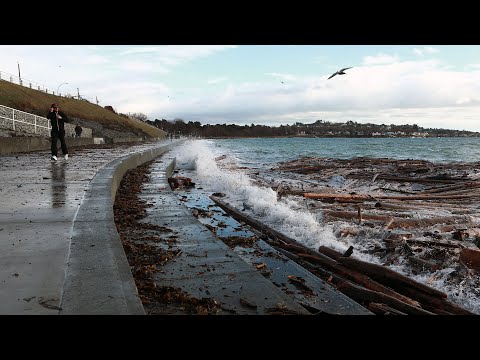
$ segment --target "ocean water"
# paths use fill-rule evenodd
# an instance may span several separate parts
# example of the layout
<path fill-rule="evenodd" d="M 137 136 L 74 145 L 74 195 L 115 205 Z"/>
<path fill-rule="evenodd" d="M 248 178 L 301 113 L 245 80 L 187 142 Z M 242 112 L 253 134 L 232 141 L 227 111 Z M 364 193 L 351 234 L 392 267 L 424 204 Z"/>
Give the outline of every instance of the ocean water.
<path fill-rule="evenodd" d="M 321 244 L 344 252 L 350 245 L 355 247 L 354 257 L 370 262 L 380 263 L 379 259 L 368 253 L 368 249 L 376 245 L 381 246 L 383 242 L 377 234 L 367 228 L 363 232 L 363 237 L 337 237 L 338 231 L 349 223 L 327 224 L 323 222 L 321 212 L 312 212 L 307 209 L 307 200 L 285 197 L 278 201 L 276 192 L 270 187 L 260 186 L 249 175 L 252 169 L 268 176 L 279 176 L 269 170 L 279 162 L 297 159 L 301 157 L 330 157 L 344 159 L 356 157 L 368 157 L 402 159 L 421 159 L 438 163 L 451 162 L 471 162 L 480 161 L 480 139 L 472 138 L 391 138 L 371 139 L 339 138 L 335 139 L 313 138 L 281 138 L 259 139 L 239 139 L 189 140 L 173 150 L 177 161 L 177 167 L 183 176 L 188 176 L 206 192 L 221 192 L 227 195 L 225 200 L 238 208 L 246 208 L 251 215 L 311 248 L 316 250 Z M 452 282 L 449 275 L 454 272 L 455 268 L 447 268 L 432 274 L 413 275 L 406 266 L 398 265 L 391 268 L 449 294 L 449 299 L 475 312 L 480 314 L 480 280 L 478 274 L 459 282 Z"/>
<path fill-rule="evenodd" d="M 457 138 L 278 138 L 222 139 L 210 140 L 215 147 L 215 151 L 229 153 L 235 156 L 244 164 L 268 164 L 296 159 L 300 157 L 328 157 L 342 159 L 349 159 L 355 157 L 365 157 L 403 159 L 428 160 L 436 163 L 455 162 L 471 162 L 480 161 L 480 138 L 473 138 L 459 137 Z"/>

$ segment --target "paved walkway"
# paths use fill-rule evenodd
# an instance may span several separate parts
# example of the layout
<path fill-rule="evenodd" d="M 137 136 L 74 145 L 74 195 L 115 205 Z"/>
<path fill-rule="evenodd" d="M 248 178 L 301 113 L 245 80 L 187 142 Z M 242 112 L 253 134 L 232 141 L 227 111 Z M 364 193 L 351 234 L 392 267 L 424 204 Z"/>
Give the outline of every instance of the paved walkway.
<path fill-rule="evenodd" d="M 73 226 L 82 203 L 82 208 L 93 217 L 105 217 L 105 208 L 99 207 L 97 211 L 93 206 L 105 203 L 105 196 L 111 187 L 112 169 L 105 168 L 105 178 L 96 177 L 99 187 L 103 182 L 104 190 L 99 192 L 91 191 L 92 180 L 99 171 L 114 160 L 133 154 L 171 145 L 170 141 L 164 141 L 131 146 L 118 145 L 113 148 L 70 148 L 70 159 L 66 161 L 61 156 L 57 162 L 51 161 L 49 152 L 22 153 L 0 156 L 0 314 L 56 314 L 60 311 L 72 241 L 78 233 L 74 233 Z M 142 313 L 141 306 L 136 305 L 132 308 L 125 305 L 123 310 L 114 309 L 110 312 L 106 309 L 98 308 L 100 313 Z M 67 306 L 71 311 L 66 313 L 83 313 L 84 307 Z M 126 278 L 123 290 L 131 290 L 131 282 Z M 109 259 L 105 258 L 99 260 L 101 264 Z M 96 313 L 87 309 L 84 313 Z M 89 226 L 93 223 L 83 222 Z M 113 262 L 112 266 L 120 266 Z M 91 242 L 92 249 L 96 246 Z"/>

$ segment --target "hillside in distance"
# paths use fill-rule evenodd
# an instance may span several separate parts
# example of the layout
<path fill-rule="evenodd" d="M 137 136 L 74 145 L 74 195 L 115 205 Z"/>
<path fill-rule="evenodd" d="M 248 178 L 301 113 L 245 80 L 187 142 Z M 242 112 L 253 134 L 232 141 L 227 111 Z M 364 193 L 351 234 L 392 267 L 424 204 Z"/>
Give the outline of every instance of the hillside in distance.
<path fill-rule="evenodd" d="M 165 132 L 158 128 L 141 121 L 129 118 L 126 114 L 117 114 L 110 105 L 103 107 L 92 103 L 84 99 L 79 100 L 74 98 L 54 95 L 45 92 L 9 82 L 5 80 L 0 80 L 0 104 L 9 107 L 44 117 L 46 116 L 52 103 L 57 103 L 61 109 L 75 122 L 85 127 L 92 128 L 94 138 L 108 136 L 112 137 L 139 136 L 151 138 L 160 138 L 165 137 Z"/>

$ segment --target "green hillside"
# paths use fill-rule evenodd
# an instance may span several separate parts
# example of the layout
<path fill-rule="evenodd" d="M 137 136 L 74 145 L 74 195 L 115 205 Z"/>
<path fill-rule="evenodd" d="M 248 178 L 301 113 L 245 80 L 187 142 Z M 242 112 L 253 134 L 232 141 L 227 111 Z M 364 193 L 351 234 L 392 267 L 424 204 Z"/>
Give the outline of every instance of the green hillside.
<path fill-rule="evenodd" d="M 166 133 L 162 130 L 141 121 L 130 119 L 125 115 L 117 114 L 100 106 L 87 101 L 57 96 L 8 82 L 4 80 L 0 80 L 0 105 L 2 105 L 45 117 L 52 103 L 57 103 L 60 107 L 69 117 L 92 121 L 99 123 L 105 128 L 120 131 L 131 132 L 148 137 L 157 138 L 165 137 Z"/>

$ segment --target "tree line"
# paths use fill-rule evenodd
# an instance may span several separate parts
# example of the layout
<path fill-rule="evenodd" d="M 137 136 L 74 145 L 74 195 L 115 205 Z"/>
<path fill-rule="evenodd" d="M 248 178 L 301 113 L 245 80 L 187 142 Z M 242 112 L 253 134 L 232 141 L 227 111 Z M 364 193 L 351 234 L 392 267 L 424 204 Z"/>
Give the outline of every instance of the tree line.
<path fill-rule="evenodd" d="M 129 116 L 145 122 L 175 136 L 182 136 L 206 138 L 253 137 L 374 137 L 479 137 L 480 133 L 463 130 L 454 130 L 435 128 L 424 128 L 415 124 L 407 124 L 401 125 L 389 124 L 358 123 L 350 120 L 344 123 L 338 123 L 322 120 L 318 120 L 313 123 L 306 124 L 299 122 L 289 125 L 270 126 L 253 124 L 248 125 L 224 124 L 207 124 L 203 125 L 198 121 L 185 121 L 179 118 L 171 120 L 161 119 L 149 120 L 145 114 L 134 113 Z"/>

